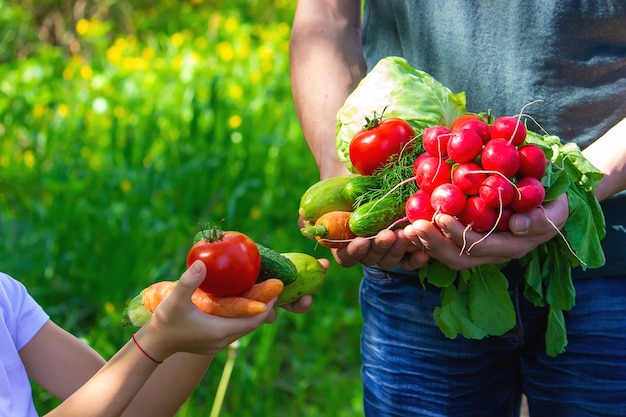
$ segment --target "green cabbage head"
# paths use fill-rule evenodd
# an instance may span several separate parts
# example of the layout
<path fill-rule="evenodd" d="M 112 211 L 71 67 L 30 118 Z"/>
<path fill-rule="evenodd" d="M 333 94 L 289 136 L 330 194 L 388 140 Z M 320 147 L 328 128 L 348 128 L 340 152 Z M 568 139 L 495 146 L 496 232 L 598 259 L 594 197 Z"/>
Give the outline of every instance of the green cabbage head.
<path fill-rule="evenodd" d="M 336 134 L 336 143 L 339 159 L 345 162 L 350 170 L 354 171 L 349 158 L 349 145 L 352 138 L 366 124 L 366 118 L 371 118 L 384 112 L 384 117 L 399 117 L 405 119 L 418 134 L 426 127 L 438 125 L 449 126 L 458 116 L 467 113 L 465 92 L 454 94 L 446 87 L 427 73 L 411 67 L 406 60 L 400 57 L 389 56 L 380 60 L 364 78 L 349 96 L 337 114 L 338 127 Z"/>

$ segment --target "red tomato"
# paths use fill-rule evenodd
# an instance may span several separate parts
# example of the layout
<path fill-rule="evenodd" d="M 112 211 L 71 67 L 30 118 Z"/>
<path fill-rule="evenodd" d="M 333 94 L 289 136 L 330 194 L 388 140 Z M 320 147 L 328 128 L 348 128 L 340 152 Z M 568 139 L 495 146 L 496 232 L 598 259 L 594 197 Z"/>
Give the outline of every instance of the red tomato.
<path fill-rule="evenodd" d="M 352 138 L 349 149 L 349 154 L 351 162 L 357 172 L 362 175 L 370 175 L 376 170 L 382 167 L 388 163 L 391 156 L 400 153 L 404 146 L 416 135 L 411 127 L 405 120 L 398 118 L 388 118 L 381 121 L 375 120 L 371 127 L 367 126 L 361 130 Z"/>
<path fill-rule="evenodd" d="M 204 291 L 217 296 L 232 296 L 240 294 L 251 288 L 254 284 L 260 272 L 261 266 L 261 259 L 259 251 L 253 240 L 240 232 L 230 231 L 210 233 L 207 231 L 206 237 L 193 245 L 188 253 L 186 263 L 188 267 L 198 259 L 202 260 L 206 266 L 207 272 L 206 277 L 200 287 Z"/>
<path fill-rule="evenodd" d="M 451 123 L 450 129 L 451 131 L 455 131 L 459 129 L 461 125 L 465 123 L 466 122 L 474 120 L 479 120 L 483 121 L 483 119 L 477 114 L 471 113 L 467 113 L 460 116 Z"/>

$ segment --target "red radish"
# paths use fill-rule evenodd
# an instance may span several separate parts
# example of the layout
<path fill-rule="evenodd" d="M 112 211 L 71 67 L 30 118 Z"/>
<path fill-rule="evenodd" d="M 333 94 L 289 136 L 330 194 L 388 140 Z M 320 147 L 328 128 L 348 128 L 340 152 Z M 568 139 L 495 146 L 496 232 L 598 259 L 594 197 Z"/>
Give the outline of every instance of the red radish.
<path fill-rule="evenodd" d="M 419 188 L 429 193 L 431 193 L 438 185 L 451 182 L 451 168 L 445 160 L 432 156 L 429 154 L 422 154 L 414 161 L 413 169 L 416 182 Z"/>
<path fill-rule="evenodd" d="M 456 130 L 461 129 L 469 129 L 475 131 L 481 138 L 485 145 L 491 138 L 490 126 L 484 121 L 480 119 L 470 119 L 456 125 Z"/>
<path fill-rule="evenodd" d="M 451 132 L 446 126 L 432 126 L 424 129 L 422 136 L 422 143 L 425 150 L 427 152 L 433 156 L 441 158 L 445 158 L 447 155 L 447 146 Z"/>
<path fill-rule="evenodd" d="M 481 164 L 484 169 L 490 171 L 496 171 L 501 173 L 507 177 L 513 177 L 518 171 L 520 164 L 520 156 L 515 146 L 505 139 L 499 138 L 494 138 L 486 144 L 481 154 Z"/>
<path fill-rule="evenodd" d="M 476 158 L 481 152 L 483 145 L 482 139 L 478 133 L 469 129 L 460 129 L 453 132 L 449 140 L 447 148 L 447 153 L 449 158 L 458 163 L 468 162 Z"/>
<path fill-rule="evenodd" d="M 519 177 L 526 177 L 528 176 L 536 178 L 540 180 L 546 172 L 547 159 L 543 150 L 538 145 L 528 144 L 520 147 L 518 150 L 520 162 L 520 166 L 517 175 Z"/>
<path fill-rule="evenodd" d="M 515 212 L 508 206 L 506 206 L 502 208 L 502 212 L 498 214 L 500 215 L 500 216 L 496 226 L 496 231 L 510 231 L 509 224 L 509 220 L 512 215 Z"/>
<path fill-rule="evenodd" d="M 517 213 L 526 213 L 539 206 L 543 201 L 545 197 L 545 189 L 539 180 L 533 177 L 524 177 L 517 181 L 517 187 L 519 191 L 519 194 L 516 193 L 509 206 Z"/>
<path fill-rule="evenodd" d="M 450 183 L 446 183 L 440 185 L 433 190 L 430 197 L 431 206 L 434 208 L 437 213 L 442 213 L 455 216 L 462 212 L 466 201 L 466 197 L 462 190 L 456 185 Z"/>
<path fill-rule="evenodd" d="M 479 193 L 479 188 L 483 181 L 487 178 L 487 174 L 485 174 L 482 167 L 478 163 L 469 161 L 452 167 L 452 183 L 458 186 L 467 195 L 475 195 Z"/>
<path fill-rule="evenodd" d="M 500 116 L 494 120 L 491 126 L 491 138 L 502 138 L 511 142 L 513 146 L 518 146 L 522 144 L 526 138 L 527 130 L 525 126 L 518 117 L 510 116 Z"/>
<path fill-rule="evenodd" d="M 435 211 L 430 202 L 430 195 L 426 191 L 419 189 L 407 199 L 405 207 L 405 212 L 407 219 L 411 222 L 421 219 L 432 221 L 435 214 Z"/>
<path fill-rule="evenodd" d="M 497 208 L 507 206 L 512 200 L 516 191 L 512 183 L 505 178 L 499 175 L 491 175 L 485 179 L 479 188 L 479 194 L 487 206 Z"/>
<path fill-rule="evenodd" d="M 486 205 L 479 196 L 473 196 L 468 198 L 466 202 L 463 210 L 458 216 L 459 221 L 473 230 L 480 233 L 486 232 L 493 228 L 496 223 L 498 215 L 498 211 L 494 208 Z"/>

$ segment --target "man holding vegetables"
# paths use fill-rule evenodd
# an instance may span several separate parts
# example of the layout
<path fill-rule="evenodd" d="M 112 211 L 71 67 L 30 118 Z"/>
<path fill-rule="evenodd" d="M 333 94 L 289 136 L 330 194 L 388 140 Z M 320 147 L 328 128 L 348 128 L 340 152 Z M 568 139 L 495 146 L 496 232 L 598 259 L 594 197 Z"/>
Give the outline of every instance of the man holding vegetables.
<path fill-rule="evenodd" d="M 206 277 L 206 266 L 199 259 L 184 272 L 172 293 L 163 300 L 152 316 L 108 362 L 84 343 L 52 322 L 47 315 L 28 294 L 24 286 L 7 275 L 0 273 L 0 391 L 0 416 L 37 416 L 32 399 L 30 379 L 64 402 L 46 415 L 51 416 L 173 416 L 201 380 L 213 357 L 232 342 L 254 330 L 264 322 L 273 322 L 277 316 L 273 307 L 275 299 L 270 302 L 266 312 L 246 317 L 226 318 L 205 314 L 192 305 L 191 296 Z M 295 312 L 304 312 L 310 306 L 293 304 L 286 307 Z M 311 302 L 308 296 L 304 304 Z"/>
<path fill-rule="evenodd" d="M 363 15 L 360 0 L 299 0 L 291 40 L 291 64 L 294 101 L 306 139 L 323 179 L 347 173 L 346 165 L 338 159 L 335 141 L 338 111 L 366 73 L 384 56 L 405 57 L 411 66 L 429 73 L 453 91 L 466 91 L 469 111 L 515 116 L 526 103 L 543 100 L 532 106 L 533 117 L 547 132 L 578 144 L 586 158 L 605 175 L 594 191 L 605 213 L 607 234 L 603 244 L 607 264 L 603 268 L 573 271 L 577 305 L 565 314 L 569 338 L 565 352 L 555 357 L 546 354 L 544 341 L 546 310 L 525 301 L 522 271 L 515 261 L 558 234 L 552 224 L 562 228 L 570 215 L 566 194 L 526 214 L 515 214 L 509 222 L 510 232 L 493 233 L 466 255 L 459 256 L 460 248 L 483 237 L 475 232 L 464 233 L 465 227 L 450 215 L 436 215 L 435 224 L 421 219 L 403 229 L 380 232 L 374 239 L 356 238 L 344 248 L 332 250 L 337 262 L 346 267 L 365 265 L 360 297 L 364 320 L 362 343 L 364 406 L 367 416 L 431 416 L 474 415 L 499 417 L 519 415 L 522 393 L 528 397 L 530 416 L 626 416 L 626 226 L 624 222 L 626 175 L 626 4 L 622 0 L 575 2 L 513 1 L 459 2 L 366 0 Z M 436 326 L 431 314 L 440 297 L 434 288 L 422 289 L 415 272 L 433 257 L 454 270 L 512 261 L 505 271 L 518 316 L 515 328 L 504 335 L 477 340 L 445 337 Z"/>

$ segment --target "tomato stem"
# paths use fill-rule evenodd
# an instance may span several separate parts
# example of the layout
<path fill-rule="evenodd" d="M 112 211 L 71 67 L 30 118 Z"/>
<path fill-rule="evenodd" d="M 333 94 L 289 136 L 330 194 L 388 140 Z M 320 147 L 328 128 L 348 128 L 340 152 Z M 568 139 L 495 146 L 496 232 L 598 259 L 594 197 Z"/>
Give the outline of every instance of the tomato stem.
<path fill-rule="evenodd" d="M 376 111 L 373 111 L 373 117 L 371 120 L 370 118 L 366 116 L 365 119 L 366 123 L 363 127 L 363 129 L 368 130 L 372 129 L 380 125 L 381 121 L 382 123 L 384 113 L 388 106 L 385 106 L 379 116 Z"/>
<path fill-rule="evenodd" d="M 204 240 L 209 243 L 218 241 L 222 240 L 224 233 L 220 226 L 211 226 L 209 222 L 206 222 L 204 225 L 200 224 L 200 230 L 202 233 Z M 219 222 L 221 226 L 221 224 L 222 220 Z"/>

